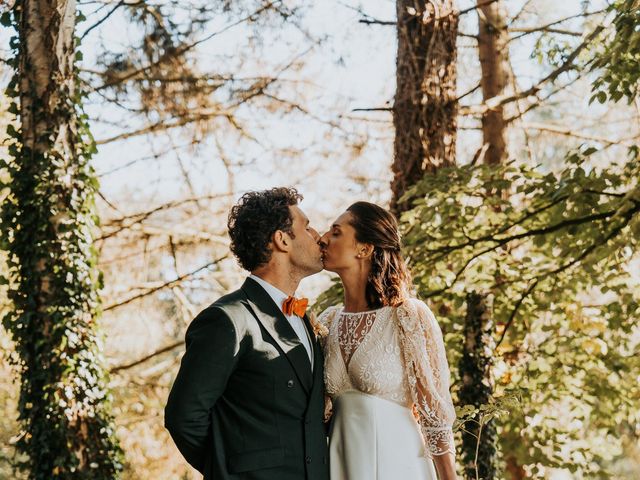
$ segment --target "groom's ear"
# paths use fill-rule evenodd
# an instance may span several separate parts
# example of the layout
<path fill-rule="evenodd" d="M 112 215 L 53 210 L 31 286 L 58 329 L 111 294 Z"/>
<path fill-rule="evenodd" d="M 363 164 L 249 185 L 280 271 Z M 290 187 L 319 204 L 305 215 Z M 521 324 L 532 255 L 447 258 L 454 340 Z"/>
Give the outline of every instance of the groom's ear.
<path fill-rule="evenodd" d="M 277 230 L 274 234 L 272 238 L 272 242 L 275 250 L 286 252 L 290 251 L 291 247 L 291 238 L 285 231 Z"/>

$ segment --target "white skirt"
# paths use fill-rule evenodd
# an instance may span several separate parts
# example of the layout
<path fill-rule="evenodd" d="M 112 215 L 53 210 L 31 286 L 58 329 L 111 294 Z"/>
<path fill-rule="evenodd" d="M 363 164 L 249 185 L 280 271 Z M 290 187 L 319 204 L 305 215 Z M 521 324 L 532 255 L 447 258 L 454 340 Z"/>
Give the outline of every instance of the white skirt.
<path fill-rule="evenodd" d="M 426 457 L 418 425 L 410 409 L 384 399 L 357 391 L 351 390 L 343 393 L 333 401 L 333 415 L 330 433 L 329 447 L 330 453 L 330 480 L 437 480 L 437 475 L 432 460 Z"/>

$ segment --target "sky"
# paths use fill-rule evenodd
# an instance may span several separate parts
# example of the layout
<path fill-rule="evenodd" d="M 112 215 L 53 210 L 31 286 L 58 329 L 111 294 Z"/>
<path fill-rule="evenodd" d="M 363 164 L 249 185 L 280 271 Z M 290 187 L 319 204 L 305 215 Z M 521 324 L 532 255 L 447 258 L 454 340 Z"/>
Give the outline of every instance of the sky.
<path fill-rule="evenodd" d="M 316 117 L 342 124 L 355 137 L 361 135 L 366 143 L 359 160 L 352 168 L 370 180 L 366 188 L 344 180 L 348 152 L 340 146 L 346 139 L 318 121 L 299 115 L 274 115 L 254 109 L 240 109 L 238 116 L 252 125 L 252 132 L 261 143 L 227 138 L 221 139 L 227 156 L 250 166 L 238 169 L 241 178 L 235 177 L 235 190 L 239 192 L 283 184 L 298 184 L 306 193 L 308 202 L 328 216 L 330 210 L 364 196 L 383 202 L 388 201 L 393 135 L 390 113 L 354 112 L 358 108 L 389 107 L 393 99 L 395 84 L 395 31 L 393 27 L 358 23 L 364 12 L 375 19 L 390 20 L 395 19 L 395 2 L 387 0 L 361 2 L 349 0 L 329 0 L 321 2 L 296 2 L 288 0 L 284 4 L 291 6 L 309 3 L 300 10 L 301 24 L 313 37 L 325 39 L 304 56 L 305 65 L 284 75 L 285 79 L 307 81 L 302 94 Z M 136 210 L 138 203 L 159 203 L 185 194 L 177 153 L 163 153 L 190 141 L 176 129 L 169 137 L 137 137 L 100 146 L 94 162 L 105 196 L 110 199 L 126 197 L 131 203 L 118 206 L 124 211 Z M 204 70 L 216 71 L 217 63 L 227 72 L 235 62 L 244 76 L 272 72 L 308 48 L 304 34 L 293 26 L 263 30 L 261 37 L 256 37 L 253 25 L 240 24 L 199 45 L 195 57 Z M 210 135 L 204 135 L 197 149 L 178 148 L 180 160 L 192 174 L 191 181 L 196 191 L 206 193 L 226 191 L 230 180 Z M 105 50 L 125 53 L 139 33 L 122 15 L 115 14 L 102 28 L 93 30 L 83 41 L 83 68 L 94 69 L 96 57 Z M 100 97 L 93 95 L 85 107 L 91 118 L 93 135 L 99 142 L 139 123 L 134 117 L 104 103 Z M 510 52 L 520 86 L 525 89 L 543 73 L 538 64 L 530 58 L 534 47 L 534 36 L 519 41 Z M 462 39 L 459 46 L 459 92 L 465 92 L 477 82 L 477 61 L 469 40 Z M 577 0 L 558 1 L 536 0 L 535 5 L 541 23 L 580 10 L 584 2 Z M 478 131 L 462 130 L 459 135 L 459 152 L 463 156 L 474 149 L 479 139 Z M 202 36 L 225 30 L 231 22 L 221 14 L 209 24 Z M 469 33 L 477 31 L 475 12 L 462 16 L 460 30 Z M 234 57 L 238 52 L 255 52 L 255 58 L 242 66 Z M 519 11 L 525 0 L 509 0 L 506 5 L 511 13 Z M 304 155 L 289 156 L 279 153 L 288 149 L 302 150 Z M 456 3 L 462 11 L 475 3 L 469 0 Z M 89 25 L 102 15 L 102 11 L 83 23 Z M 371 126 L 346 117 L 372 120 Z M 605 2 L 590 2 L 591 10 Z M 471 125 L 468 119 L 461 119 L 461 126 Z M 478 95 L 469 97 L 474 103 L 480 100 Z M 286 85 L 279 93 L 287 97 Z M 0 39 L 8 37 L 5 28 Z"/>
<path fill-rule="evenodd" d="M 395 84 L 395 31 L 393 27 L 357 23 L 362 16 L 356 9 L 361 8 L 371 17 L 392 21 L 395 16 L 395 2 L 387 0 L 360 2 L 327 0 L 303 9 L 303 25 L 314 37 L 327 39 L 304 56 L 306 64 L 299 70 L 286 73 L 285 78 L 308 81 L 304 94 L 315 115 L 328 120 L 339 121 L 349 116 L 387 122 L 391 119 L 388 113 L 356 113 L 353 109 L 389 106 L 393 99 Z M 239 190 L 263 188 L 296 180 L 302 183 L 316 203 L 329 193 L 326 189 L 342 174 L 343 161 L 335 156 L 324 157 L 327 143 L 337 144 L 330 151 L 340 153 L 339 143 L 344 140 L 314 120 L 297 116 L 281 118 L 268 114 L 261 118 L 254 108 L 239 111 L 239 117 L 257 126 L 252 131 L 268 148 L 246 140 L 240 143 L 228 142 L 225 148 L 230 157 L 254 162 L 250 168 L 243 169 Z M 132 161 L 168 149 L 164 138 L 136 139 L 101 146 L 95 160 L 105 193 L 117 192 L 124 187 L 134 191 L 150 189 L 158 196 L 174 194 L 180 183 L 177 163 L 171 154 L 159 161 L 154 158 L 126 170 L 125 176 L 105 173 Z M 252 39 L 253 30 L 243 23 L 200 45 L 196 56 L 204 68 L 222 61 L 233 64 L 233 52 L 254 50 L 258 58 L 239 69 L 245 75 L 272 71 L 306 48 L 304 37 L 296 28 L 288 26 L 263 34 L 264 46 Z M 370 139 L 365 151 L 372 176 L 386 180 L 373 186 L 373 192 L 345 191 L 353 194 L 368 193 L 383 200 L 388 198 L 387 185 L 393 135 L 392 125 L 376 130 L 378 138 Z M 211 187 L 226 189 L 228 180 L 226 173 L 209 138 L 203 138 L 200 151 L 182 154 L 184 160 L 199 172 L 193 182 L 204 190 Z M 122 18 L 111 23 L 106 31 L 88 37 L 83 48 L 88 63 L 101 41 L 113 50 L 126 49 L 130 43 L 127 39 L 138 35 Z M 521 39 L 512 51 L 512 62 L 522 88 L 526 88 L 540 77 L 541 69 L 530 57 L 534 47 L 534 36 Z M 112 121 L 120 115 L 116 126 L 94 122 L 93 133 L 98 140 L 110 137 L 121 131 L 121 126 L 134 121 L 105 107 L 103 102 L 96 102 L 87 108 L 92 118 Z M 463 39 L 460 50 L 459 91 L 464 92 L 478 81 L 471 74 L 478 66 L 468 42 Z M 559 18 L 580 9 L 581 1 L 575 0 L 560 2 L 541 0 L 535 3 L 540 10 L 540 19 Z M 293 176 L 290 160 L 307 166 L 321 164 L 320 173 L 312 178 L 300 179 Z M 274 158 L 273 151 L 291 147 L 304 149 L 305 154 L 295 159 Z M 465 131 L 460 133 L 459 151 L 465 152 L 465 144 L 477 144 L 479 132 Z M 472 33 L 477 29 L 475 14 L 467 14 L 461 20 L 461 31 Z M 209 26 L 207 32 L 222 30 L 229 20 L 221 18 Z M 520 9 L 523 0 L 511 0 L 507 3 L 511 13 Z M 348 123 L 348 129 L 356 131 L 361 127 L 355 122 Z M 462 1 L 457 3 L 461 10 L 473 2 Z M 307 171 L 313 168 L 297 167 L 293 170 Z M 180 145 L 179 134 L 174 143 Z M 159 173 L 151 180 L 150 173 Z"/>

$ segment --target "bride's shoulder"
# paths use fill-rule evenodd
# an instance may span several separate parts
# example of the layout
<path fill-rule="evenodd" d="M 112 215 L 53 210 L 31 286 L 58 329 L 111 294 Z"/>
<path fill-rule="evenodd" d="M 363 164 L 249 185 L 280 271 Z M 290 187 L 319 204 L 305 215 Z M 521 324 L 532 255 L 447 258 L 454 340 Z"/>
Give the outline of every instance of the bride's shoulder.
<path fill-rule="evenodd" d="M 416 315 L 417 314 L 423 314 L 430 310 L 426 303 L 418 298 L 411 297 L 404 300 L 396 309 L 399 313 Z"/>
<path fill-rule="evenodd" d="M 324 310 L 318 317 L 318 322 L 324 325 L 328 328 L 338 313 L 342 310 L 342 306 L 331 306 Z"/>
<path fill-rule="evenodd" d="M 425 302 L 415 297 L 411 297 L 403 301 L 404 302 L 395 308 L 397 316 L 400 322 L 406 329 L 411 330 L 426 321 L 432 320 L 433 314 Z"/>

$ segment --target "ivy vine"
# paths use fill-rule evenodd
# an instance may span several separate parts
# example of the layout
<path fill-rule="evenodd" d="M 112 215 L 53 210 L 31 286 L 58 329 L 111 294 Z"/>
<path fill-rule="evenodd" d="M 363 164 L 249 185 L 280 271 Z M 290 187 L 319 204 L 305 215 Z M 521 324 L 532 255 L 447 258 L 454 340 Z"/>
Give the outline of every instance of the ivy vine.
<path fill-rule="evenodd" d="M 73 86 L 52 82 L 49 88 L 57 88 L 59 101 L 51 105 L 36 96 L 33 82 L 24 81 L 29 73 L 23 57 L 26 37 L 21 17 L 26 2 L 18 1 L 13 10 L 2 15 L 2 24 L 16 29 L 10 44 L 13 54 L 9 62 L 15 73 L 5 93 L 13 100 L 9 111 L 20 120 L 6 129 L 10 139 L 8 158 L 0 159 L 0 168 L 7 172 L 9 181 L 2 186 L 8 191 L 0 213 L 0 248 L 8 252 L 8 270 L 9 298 L 13 307 L 1 321 L 13 338 L 16 350 L 15 361 L 20 377 L 19 419 L 21 427 L 16 447 L 25 459 L 15 466 L 34 480 L 69 479 L 111 480 L 118 478 L 122 468 L 122 453 L 116 438 L 105 371 L 102 367 L 96 321 L 100 314 L 99 289 L 102 283 L 92 238 L 98 221 L 94 201 L 97 183 L 90 161 L 96 150 L 82 107 L 84 95 L 79 86 L 76 61 Z M 37 130 L 33 148 L 23 144 L 25 113 L 45 127 Z M 21 111 L 21 103 L 27 98 L 30 111 Z"/>

